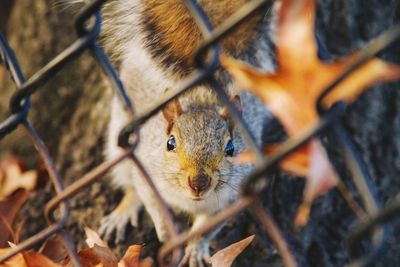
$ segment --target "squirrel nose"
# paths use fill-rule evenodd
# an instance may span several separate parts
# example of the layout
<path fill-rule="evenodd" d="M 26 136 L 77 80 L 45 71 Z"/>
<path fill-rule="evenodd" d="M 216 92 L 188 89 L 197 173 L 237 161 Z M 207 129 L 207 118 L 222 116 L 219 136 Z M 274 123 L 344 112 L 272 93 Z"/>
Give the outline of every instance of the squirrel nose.
<path fill-rule="evenodd" d="M 202 174 L 201 174 L 189 179 L 189 185 L 193 192 L 194 194 L 195 192 L 196 196 L 200 196 L 201 193 L 206 191 L 209 188 L 211 179 L 206 175 Z"/>

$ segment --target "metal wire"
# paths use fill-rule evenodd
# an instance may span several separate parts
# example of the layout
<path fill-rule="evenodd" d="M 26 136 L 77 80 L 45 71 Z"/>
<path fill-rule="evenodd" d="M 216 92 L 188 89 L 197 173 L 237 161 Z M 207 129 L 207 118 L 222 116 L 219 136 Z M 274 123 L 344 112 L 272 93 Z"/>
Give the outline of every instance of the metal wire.
<path fill-rule="evenodd" d="M 158 201 L 160 212 L 167 221 L 170 239 L 160 250 L 158 256 L 159 263 L 164 267 L 167 263 L 166 259 L 171 255 L 168 266 L 176 266 L 181 258 L 183 245 L 190 240 L 216 228 L 228 219 L 251 207 L 260 221 L 275 240 L 283 240 L 276 225 L 263 207 L 257 201 L 259 196 L 266 188 L 266 175 L 274 169 L 280 161 L 314 137 L 318 137 L 323 131 L 330 131 L 340 143 L 348 168 L 353 175 L 354 182 L 363 200 L 365 208 L 371 217 L 367 222 L 358 226 L 350 237 L 350 247 L 356 246 L 362 238 L 374 232 L 376 237 L 371 255 L 354 261 L 352 266 L 364 265 L 375 259 L 388 235 L 388 229 L 380 225 L 396 216 L 400 209 L 400 198 L 397 198 L 385 208 L 380 210 L 381 203 L 376 194 L 376 188 L 361 157 L 357 151 L 350 136 L 340 122 L 340 118 L 344 114 L 346 105 L 340 102 L 327 109 L 322 106 L 323 99 L 343 80 L 365 62 L 391 45 L 400 38 L 400 25 L 393 27 L 369 44 L 350 67 L 320 95 L 316 107 L 321 115 L 320 122 L 297 138 L 288 140 L 282 144 L 280 151 L 266 159 L 257 146 L 255 140 L 233 104 L 229 101 L 229 97 L 212 76 L 219 66 L 220 48 L 218 42 L 228 35 L 267 4 L 271 2 L 267 0 L 256 0 L 247 2 L 244 6 L 213 30 L 206 14 L 196 0 L 184 0 L 203 36 L 203 41 L 193 56 L 198 68 L 177 88 L 172 88 L 151 107 L 139 117 L 134 117 L 132 103 L 108 58 L 96 41 L 101 29 L 101 16 L 99 10 L 106 0 L 97 0 L 84 7 L 75 20 L 75 26 L 78 37 L 73 43 L 26 81 L 15 56 L 6 39 L 0 33 L 0 52 L 1 60 L 17 88 L 10 100 L 10 116 L 0 123 L 0 139 L 15 130 L 18 125 L 22 124 L 27 132 L 44 162 L 57 195 L 49 201 L 44 210 L 49 222 L 49 226 L 22 242 L 5 254 L 0 257 L 1 263 L 14 255 L 39 243 L 54 234 L 60 234 L 74 266 L 81 266 L 73 244 L 65 227 L 70 211 L 68 201 L 85 187 L 89 186 L 105 175 L 112 167 L 124 160 L 132 160 L 142 172 Z M 257 156 L 257 166 L 242 186 L 242 197 L 229 208 L 217 214 L 204 225 L 195 230 L 180 233 L 173 221 L 173 217 L 161 196 L 157 191 L 150 177 L 134 153 L 140 136 L 138 131 L 141 125 L 153 116 L 173 99 L 204 81 L 208 82 L 228 108 L 246 143 Z M 33 126 L 27 119 L 30 107 L 30 97 L 69 62 L 77 59 L 84 50 L 90 50 L 110 80 L 113 87 L 117 92 L 131 122 L 120 131 L 118 143 L 125 151 L 115 159 L 101 164 L 64 189 L 61 178 L 43 142 Z M 284 243 L 275 242 L 287 266 L 296 266 L 295 260 Z M 317 35 L 320 59 L 331 60 L 330 55 Z M 60 207 L 60 215 L 56 219 L 53 211 Z M 137 134 L 132 143 L 132 134 Z"/>

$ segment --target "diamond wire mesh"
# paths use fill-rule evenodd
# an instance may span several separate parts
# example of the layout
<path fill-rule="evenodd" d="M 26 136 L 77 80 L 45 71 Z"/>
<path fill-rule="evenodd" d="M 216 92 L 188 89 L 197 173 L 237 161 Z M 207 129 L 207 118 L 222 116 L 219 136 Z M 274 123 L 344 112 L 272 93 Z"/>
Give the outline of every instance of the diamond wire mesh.
<path fill-rule="evenodd" d="M 59 234 L 64 242 L 72 262 L 76 266 L 81 266 L 73 244 L 65 228 L 70 211 L 68 200 L 78 193 L 82 188 L 89 186 L 103 176 L 114 166 L 125 160 L 132 160 L 138 167 L 157 196 L 160 212 L 166 220 L 171 238 L 159 251 L 159 261 L 162 265 L 167 264 L 164 259 L 169 258 L 169 266 L 177 265 L 182 256 L 182 246 L 189 240 L 215 228 L 229 218 L 248 208 L 252 209 L 267 232 L 275 241 L 280 239 L 279 230 L 271 217 L 258 201 L 258 196 L 266 189 L 265 176 L 285 157 L 313 137 L 318 136 L 323 132 L 329 131 L 338 141 L 347 160 L 347 165 L 353 176 L 354 182 L 366 206 L 374 207 L 375 212 L 381 205 L 375 195 L 375 189 L 364 163 L 356 150 L 351 138 L 339 120 L 345 109 L 345 103 L 338 103 L 328 110 L 324 110 L 321 104 L 325 96 L 338 84 L 362 64 L 398 40 L 400 36 L 400 25 L 393 27 L 374 40 L 365 48 L 352 66 L 332 83 L 320 96 L 316 107 L 321 116 L 319 123 L 296 139 L 290 139 L 283 144 L 281 150 L 266 160 L 262 154 L 238 112 L 223 89 L 219 86 L 213 77 L 213 73 L 219 65 L 219 41 L 230 33 L 269 1 L 261 0 L 250 1 L 218 27 L 213 29 L 200 5 L 194 0 L 184 1 L 202 32 L 204 39 L 194 56 L 198 67 L 180 87 L 172 90 L 143 115 L 138 118 L 134 116 L 131 103 L 116 72 L 101 47 L 97 44 L 96 39 L 101 30 L 101 16 L 99 10 L 106 0 L 97 0 L 86 6 L 76 18 L 76 29 L 78 39 L 26 81 L 15 56 L 4 37 L 0 34 L 0 51 L 1 59 L 17 88 L 10 101 L 10 116 L 0 124 L 0 138 L 13 132 L 18 125 L 23 125 L 44 162 L 57 195 L 46 204 L 45 211 L 49 226 L 25 240 L 0 257 L 1 262 L 55 234 Z M 179 233 L 169 209 L 155 187 L 151 178 L 135 155 L 136 143 L 131 141 L 137 129 L 171 100 L 204 80 L 208 81 L 219 96 L 221 101 L 226 104 L 245 141 L 257 156 L 256 168 L 244 183 L 242 197 L 229 208 L 219 213 L 205 225 L 193 231 Z M 119 144 L 126 151 L 113 160 L 103 163 L 87 173 L 65 189 L 61 177 L 41 138 L 27 118 L 30 107 L 30 96 L 40 89 L 42 85 L 70 61 L 78 59 L 81 53 L 88 49 L 107 75 L 120 98 L 131 121 L 120 133 Z M 365 236 L 375 232 L 378 242 L 374 242 L 374 250 L 368 255 L 353 262 L 352 266 L 365 265 L 377 256 L 388 235 L 388 229 L 381 224 L 394 218 L 400 209 L 400 198 L 396 198 L 389 205 L 373 215 L 369 221 L 357 228 L 350 236 L 350 246 L 354 246 Z M 286 266 L 295 266 L 296 262 L 284 242 L 276 242 L 275 245 L 280 253 Z M 327 60 L 331 59 L 322 44 L 318 39 L 320 59 Z M 96 22 L 90 27 L 85 26 L 87 21 L 94 16 Z M 213 56 L 205 63 L 202 55 L 208 52 Z M 54 212 L 59 207 L 60 213 L 55 219 Z"/>

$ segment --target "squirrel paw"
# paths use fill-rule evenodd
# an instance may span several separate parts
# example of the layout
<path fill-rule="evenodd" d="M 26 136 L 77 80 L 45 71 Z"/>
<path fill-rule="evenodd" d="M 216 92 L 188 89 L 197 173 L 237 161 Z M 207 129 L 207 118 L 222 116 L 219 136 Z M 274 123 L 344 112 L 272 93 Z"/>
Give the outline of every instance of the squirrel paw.
<path fill-rule="evenodd" d="M 203 239 L 198 239 L 189 243 L 185 250 L 185 255 L 181 262 L 180 267 L 186 266 L 193 267 L 204 267 L 211 266 L 210 262 L 209 243 Z"/>
<path fill-rule="evenodd" d="M 123 242 L 125 239 L 126 228 L 129 222 L 130 222 L 132 226 L 137 227 L 138 225 L 138 211 L 133 209 L 129 212 L 127 211 L 122 213 L 118 210 L 114 210 L 113 212 L 106 216 L 102 218 L 101 223 L 99 230 L 99 234 L 107 241 L 112 241 L 112 235 L 115 230 L 115 238 L 114 240 L 115 244 Z"/>
<path fill-rule="evenodd" d="M 125 238 L 126 229 L 129 222 L 134 227 L 138 227 L 138 221 L 139 213 L 141 206 L 141 202 L 140 204 L 121 209 L 121 205 L 120 205 L 108 215 L 102 218 L 100 225 L 99 232 L 100 236 L 101 236 L 107 241 L 113 241 L 112 238 L 114 231 L 115 233 L 115 237 L 114 242 L 115 244 L 123 242 Z"/>

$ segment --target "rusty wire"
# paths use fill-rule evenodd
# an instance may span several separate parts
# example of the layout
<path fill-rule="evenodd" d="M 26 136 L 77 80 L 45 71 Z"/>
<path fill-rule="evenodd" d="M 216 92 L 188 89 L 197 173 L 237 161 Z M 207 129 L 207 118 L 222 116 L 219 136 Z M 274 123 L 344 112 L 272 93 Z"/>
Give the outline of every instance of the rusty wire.
<path fill-rule="evenodd" d="M 254 0 L 247 3 L 214 30 L 200 4 L 193 0 L 184 1 L 202 33 L 204 39 L 194 56 L 197 68 L 182 84 L 179 88 L 173 88 L 140 117 L 134 118 L 132 105 L 116 72 L 103 51 L 96 41 L 101 29 L 101 16 L 99 10 L 106 0 L 97 0 L 86 6 L 76 18 L 76 28 L 78 39 L 26 81 L 15 56 L 6 39 L 0 33 L 0 58 L 18 88 L 10 100 L 10 116 L 0 124 L 0 138 L 14 131 L 19 124 L 23 125 L 44 162 L 57 195 L 46 204 L 45 211 L 49 226 L 19 244 L 8 252 L 0 257 L 0 263 L 16 254 L 37 244 L 54 234 L 59 234 L 63 240 L 72 262 L 75 266 L 81 266 L 74 247 L 65 228 L 70 211 L 68 200 L 88 186 L 100 179 L 114 166 L 125 160 L 132 160 L 139 168 L 156 197 L 160 211 L 167 222 L 170 240 L 159 250 L 158 260 L 161 265 L 176 266 L 181 258 L 184 244 L 192 239 L 216 228 L 228 219 L 249 208 L 253 211 L 272 239 L 281 255 L 286 266 L 296 266 L 296 262 L 289 250 L 273 219 L 257 200 L 259 195 L 267 188 L 266 176 L 280 161 L 312 138 L 327 132 L 338 140 L 349 170 L 352 174 L 356 186 L 362 198 L 366 212 L 370 215 L 370 219 L 359 227 L 351 236 L 350 245 L 354 246 L 364 237 L 372 233 L 374 237 L 373 250 L 370 255 L 353 262 L 352 266 L 364 265 L 371 261 L 379 252 L 388 234 L 388 229 L 380 224 L 392 218 L 400 211 L 400 197 L 380 211 L 381 204 L 376 195 L 376 189 L 359 154 L 356 150 L 351 137 L 341 124 L 340 119 L 346 108 L 344 103 L 338 103 L 328 110 L 324 110 L 321 104 L 325 96 L 338 84 L 364 62 L 400 39 L 400 25 L 395 26 L 371 42 L 360 54 L 358 60 L 322 93 L 318 101 L 317 108 L 321 116 L 319 123 L 298 137 L 287 141 L 282 145 L 280 151 L 266 159 L 257 146 L 253 137 L 226 93 L 215 81 L 213 74 L 219 65 L 219 41 L 233 31 L 262 7 L 270 2 L 269 0 Z M 170 101 L 184 92 L 206 80 L 211 84 L 223 103 L 227 105 L 233 120 L 239 125 L 239 129 L 246 143 L 257 156 L 256 168 L 242 186 L 242 197 L 229 208 L 217 214 L 203 226 L 191 231 L 180 233 L 165 202 L 157 191 L 151 179 L 134 153 L 140 136 L 138 131 L 141 125 L 154 115 Z M 84 50 L 90 50 L 93 56 L 110 79 L 132 121 L 120 133 L 118 143 L 126 151 L 113 160 L 104 163 L 85 174 L 64 190 L 62 180 L 42 140 L 27 118 L 30 107 L 30 95 L 41 89 L 41 86 L 71 60 L 76 60 Z M 330 60 L 329 56 L 318 38 L 319 54 L 322 60 Z M 93 15 L 95 19 L 93 26 L 86 28 L 86 23 Z M 212 55 L 207 62 L 202 61 L 206 52 Z M 57 208 L 61 209 L 59 215 L 55 219 L 54 212 Z"/>

